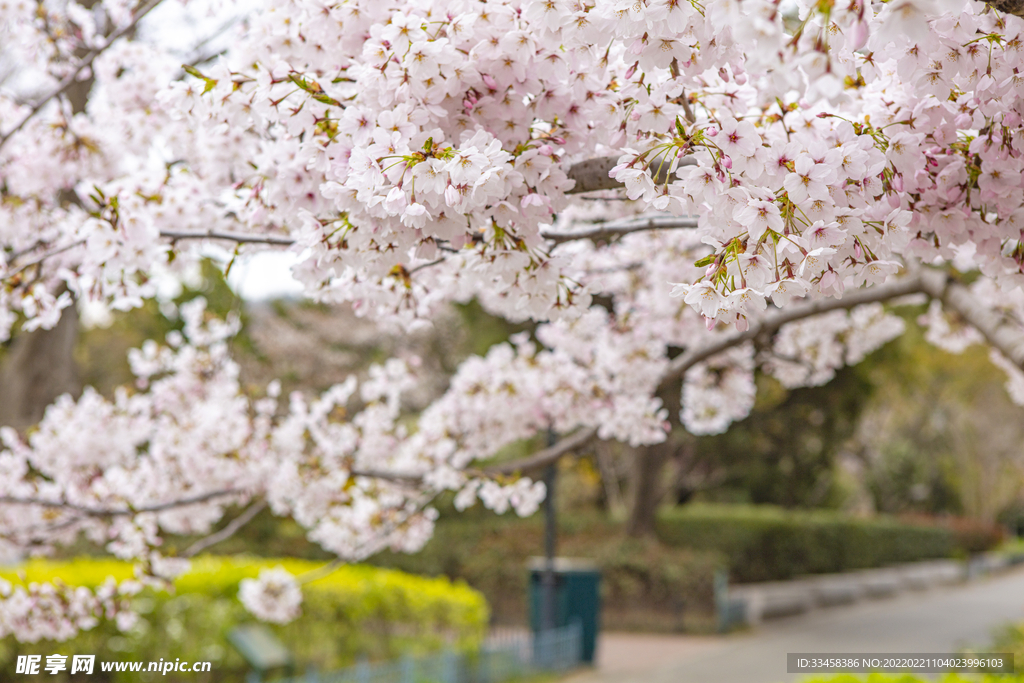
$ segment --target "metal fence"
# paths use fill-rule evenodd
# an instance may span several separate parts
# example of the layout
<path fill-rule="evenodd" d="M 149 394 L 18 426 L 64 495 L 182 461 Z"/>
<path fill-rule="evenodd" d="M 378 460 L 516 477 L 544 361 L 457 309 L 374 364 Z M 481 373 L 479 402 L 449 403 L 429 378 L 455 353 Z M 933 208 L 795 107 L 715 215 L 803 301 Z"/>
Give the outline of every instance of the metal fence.
<path fill-rule="evenodd" d="M 285 679 L 278 683 L 502 683 L 539 672 L 567 670 L 580 664 L 582 649 L 582 627 L 578 622 L 568 626 L 534 634 L 526 633 L 506 633 L 490 639 L 478 651 L 466 653 L 449 650 L 425 657 L 407 657 L 397 661 L 374 663 L 362 662 L 346 669 L 332 672 L 309 671 L 306 675 Z"/>

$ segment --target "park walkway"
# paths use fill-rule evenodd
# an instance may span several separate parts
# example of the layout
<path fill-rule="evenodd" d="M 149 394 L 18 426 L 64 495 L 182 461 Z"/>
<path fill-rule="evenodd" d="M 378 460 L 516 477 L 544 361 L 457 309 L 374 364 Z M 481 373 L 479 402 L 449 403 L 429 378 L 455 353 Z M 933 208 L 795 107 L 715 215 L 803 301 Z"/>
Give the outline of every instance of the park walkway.
<path fill-rule="evenodd" d="M 789 683 L 805 676 L 786 673 L 786 652 L 864 652 L 895 653 L 954 652 L 965 646 L 987 646 L 993 629 L 1009 622 L 1024 622 L 1024 568 L 970 583 L 905 594 L 897 597 L 822 610 L 795 617 L 770 621 L 750 631 L 726 636 L 673 636 L 606 633 L 599 645 L 597 668 L 570 676 L 564 683 Z"/>

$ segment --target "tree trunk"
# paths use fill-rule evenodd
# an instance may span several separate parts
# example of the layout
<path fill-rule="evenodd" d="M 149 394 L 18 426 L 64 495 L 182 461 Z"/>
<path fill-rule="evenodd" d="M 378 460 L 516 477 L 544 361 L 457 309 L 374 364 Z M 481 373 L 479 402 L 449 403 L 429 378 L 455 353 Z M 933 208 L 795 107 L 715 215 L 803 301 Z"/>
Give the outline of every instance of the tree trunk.
<path fill-rule="evenodd" d="M 65 392 L 78 396 L 82 390 L 78 370 L 73 354 L 77 340 L 79 319 L 75 302 L 63 311 L 58 324 L 51 330 L 41 329 L 17 335 L 11 343 L 6 360 L 0 372 L 0 425 L 23 429 L 40 421 L 47 406 Z M 87 78 L 74 82 L 64 93 L 74 115 L 85 111 L 94 79 L 90 70 Z M 61 203 L 79 203 L 74 191 L 62 190 L 58 198 Z M 91 10 L 98 4 L 99 0 L 79 0 L 79 5 Z M 89 51 L 83 48 L 75 52 L 80 58 Z"/>
<path fill-rule="evenodd" d="M 662 472 L 672 448 L 669 442 L 636 449 L 634 457 L 630 496 L 630 508 L 626 528 L 626 535 L 636 538 L 648 536 L 653 533 L 657 509 L 664 494 L 661 479 Z"/>
<path fill-rule="evenodd" d="M 629 516 L 627 521 L 626 532 L 628 536 L 637 538 L 651 535 L 654 531 L 657 510 L 667 491 L 662 481 L 662 474 L 666 463 L 678 450 L 682 440 L 686 438 L 680 427 L 676 426 L 681 407 L 682 378 L 677 378 L 657 393 L 668 413 L 668 418 L 675 425 L 662 443 L 635 449 L 632 477 L 630 484 Z"/>
<path fill-rule="evenodd" d="M 65 309 L 57 325 L 51 330 L 41 329 L 17 335 L 12 342 L 0 375 L 0 425 L 23 429 L 36 423 L 41 419 L 46 407 L 57 397 L 65 393 L 79 394 L 81 387 L 73 354 L 78 334 L 78 316 L 76 308 L 73 304 Z"/>

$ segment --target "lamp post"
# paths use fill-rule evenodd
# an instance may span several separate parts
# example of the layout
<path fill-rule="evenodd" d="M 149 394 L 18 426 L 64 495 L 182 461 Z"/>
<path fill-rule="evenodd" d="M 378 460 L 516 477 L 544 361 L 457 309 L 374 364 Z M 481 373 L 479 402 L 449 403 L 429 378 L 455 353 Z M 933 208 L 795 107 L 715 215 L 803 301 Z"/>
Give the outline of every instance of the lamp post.
<path fill-rule="evenodd" d="M 555 492 L 557 471 L 556 464 L 552 463 L 546 467 L 544 477 L 546 492 L 544 509 L 545 513 L 545 533 L 544 537 L 545 555 L 545 570 L 542 581 L 543 588 L 541 629 L 548 630 L 555 628 L 556 624 L 556 584 L 555 563 L 557 535 L 557 528 Z M 554 430 L 549 428 L 547 436 L 548 446 L 552 446 L 556 441 Z"/>

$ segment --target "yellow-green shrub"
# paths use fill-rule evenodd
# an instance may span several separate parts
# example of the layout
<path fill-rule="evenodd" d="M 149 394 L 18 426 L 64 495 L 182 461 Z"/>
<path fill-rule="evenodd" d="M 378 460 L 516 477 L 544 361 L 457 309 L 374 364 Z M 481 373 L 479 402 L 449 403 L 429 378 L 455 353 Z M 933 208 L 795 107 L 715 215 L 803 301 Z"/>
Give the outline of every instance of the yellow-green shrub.
<path fill-rule="evenodd" d="M 474 648 L 484 636 L 489 614 L 484 597 L 464 584 L 361 565 L 346 565 L 303 586 L 303 614 L 294 623 L 270 627 L 293 652 L 300 668 L 330 669 L 348 665 L 361 655 L 376 659 L 431 651 L 449 645 L 459 648 Z M 174 594 L 148 590 L 138 596 L 136 606 L 144 617 L 138 627 L 121 634 L 112 623 L 105 623 L 64 643 L 23 644 L 10 637 L 0 642 L 0 671 L 13 669 L 18 654 L 95 654 L 99 660 L 155 660 L 212 661 L 212 673 L 186 675 L 193 682 L 241 680 L 247 667 L 227 643 L 225 634 L 237 624 L 255 621 L 236 598 L 240 580 L 257 576 L 260 569 L 280 566 L 297 575 L 321 568 L 324 564 L 303 560 L 206 557 L 195 559 L 191 570 L 174 581 Z M 131 564 L 108 560 L 84 558 L 66 562 L 31 561 L 20 567 L 0 571 L 0 576 L 13 583 L 59 581 L 72 585 L 97 586 L 110 576 L 120 580 L 132 577 Z M 94 681 L 148 680 L 144 674 L 110 674 L 106 679 L 97 671 Z M 150 678 L 168 681 L 176 679 L 171 675 Z"/>

